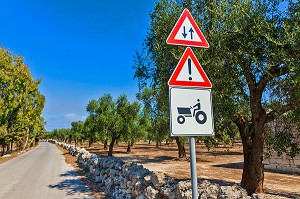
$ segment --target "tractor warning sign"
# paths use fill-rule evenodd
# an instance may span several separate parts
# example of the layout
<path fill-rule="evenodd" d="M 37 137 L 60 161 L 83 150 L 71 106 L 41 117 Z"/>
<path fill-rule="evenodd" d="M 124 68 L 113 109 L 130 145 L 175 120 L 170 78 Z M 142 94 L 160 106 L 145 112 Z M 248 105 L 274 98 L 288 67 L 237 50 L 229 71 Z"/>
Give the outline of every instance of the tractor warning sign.
<path fill-rule="evenodd" d="M 169 91 L 170 93 L 170 112 L 171 110 L 170 119 L 171 136 L 197 136 L 204 135 L 206 136 L 214 134 L 213 129 L 213 124 L 211 98 L 211 89 L 204 89 L 194 88 L 196 89 L 177 87 L 170 87 Z"/>

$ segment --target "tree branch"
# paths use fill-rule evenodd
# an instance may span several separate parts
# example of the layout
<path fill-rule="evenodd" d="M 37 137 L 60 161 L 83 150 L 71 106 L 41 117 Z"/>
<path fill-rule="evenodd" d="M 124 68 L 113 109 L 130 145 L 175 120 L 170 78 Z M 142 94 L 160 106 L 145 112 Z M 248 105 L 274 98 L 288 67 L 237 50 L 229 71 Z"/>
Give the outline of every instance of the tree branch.
<path fill-rule="evenodd" d="M 243 146 L 245 143 L 245 147 L 250 146 L 252 141 L 251 140 L 251 136 L 249 130 L 249 122 L 247 116 L 239 114 L 239 116 L 238 114 L 234 120 L 234 122 L 237 126 L 239 130 L 241 138 L 243 142 Z"/>
<path fill-rule="evenodd" d="M 289 69 L 285 66 L 281 68 L 280 69 L 280 65 L 274 65 L 276 66 L 272 66 L 260 80 L 258 84 L 258 88 L 261 90 L 265 90 L 264 89 L 268 83 L 269 82 L 273 79 L 277 77 L 281 76 L 285 74 L 287 74 L 288 70 Z"/>
<path fill-rule="evenodd" d="M 272 111 L 268 113 L 267 112 L 266 119 L 266 123 L 272 122 L 275 118 L 276 111 Z"/>
<path fill-rule="evenodd" d="M 279 106 L 281 107 L 277 106 L 276 109 L 277 110 L 272 110 L 268 113 L 266 115 L 266 123 L 272 122 L 276 117 L 276 114 L 280 114 L 281 115 L 285 113 L 286 113 L 294 108 L 294 107 L 295 106 L 288 104 L 284 106 Z"/>
<path fill-rule="evenodd" d="M 253 91 L 256 86 L 255 76 L 253 75 L 250 67 L 251 65 L 251 63 L 243 63 L 243 65 L 241 67 L 243 71 L 243 73 L 246 79 L 248 87 L 249 87 L 251 93 Z M 242 62 L 244 62 L 243 60 Z"/>

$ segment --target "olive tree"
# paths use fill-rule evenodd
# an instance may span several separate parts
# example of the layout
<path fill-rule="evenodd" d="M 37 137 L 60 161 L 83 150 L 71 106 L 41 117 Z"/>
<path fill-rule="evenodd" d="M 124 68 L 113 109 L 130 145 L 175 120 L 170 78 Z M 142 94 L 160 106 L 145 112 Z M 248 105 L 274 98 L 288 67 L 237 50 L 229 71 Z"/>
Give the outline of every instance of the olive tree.
<path fill-rule="evenodd" d="M 138 54 L 134 68 L 141 87 L 150 86 L 160 94 L 156 96 L 157 108 L 165 114 L 168 115 L 168 89 L 167 82 L 183 52 L 183 47 L 166 45 L 165 40 L 184 8 L 189 9 L 210 44 L 210 49 L 195 49 L 194 52 L 213 84 L 213 96 L 214 120 L 219 124 L 234 123 L 239 131 L 243 143 L 244 163 L 241 184 L 247 191 L 249 195 L 256 192 L 263 192 L 264 171 L 262 162 L 263 158 L 265 126 L 279 115 L 292 111 L 299 110 L 299 87 L 300 82 L 299 59 L 300 55 L 299 42 L 300 23 L 299 16 L 300 6 L 298 1 L 256 0 L 234 1 L 214 1 L 210 0 L 192 1 L 175 0 L 171 1 L 161 0 L 156 3 L 154 11 L 150 13 L 151 20 L 149 30 L 146 36 L 144 50 Z M 224 125 L 217 125 L 215 129 L 217 135 Z"/>

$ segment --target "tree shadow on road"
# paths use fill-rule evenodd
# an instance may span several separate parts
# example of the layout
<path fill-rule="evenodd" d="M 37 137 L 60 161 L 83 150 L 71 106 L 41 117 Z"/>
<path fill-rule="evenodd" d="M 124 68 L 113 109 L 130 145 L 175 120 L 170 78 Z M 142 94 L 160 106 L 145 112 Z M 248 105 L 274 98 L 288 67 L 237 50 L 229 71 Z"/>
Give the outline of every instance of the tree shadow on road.
<path fill-rule="evenodd" d="M 68 177 L 70 176 L 75 177 L 79 175 L 75 172 L 77 171 L 71 170 L 63 174 L 60 174 L 59 177 Z"/>
<path fill-rule="evenodd" d="M 76 197 L 78 195 L 85 194 L 83 195 L 91 194 L 91 192 L 84 186 L 82 182 L 79 178 L 75 178 L 77 175 L 75 171 L 68 171 L 66 172 L 67 173 L 61 174 L 58 176 L 63 178 L 62 181 L 57 184 L 48 185 L 48 187 L 52 189 L 64 190 L 67 196 L 72 196 Z"/>

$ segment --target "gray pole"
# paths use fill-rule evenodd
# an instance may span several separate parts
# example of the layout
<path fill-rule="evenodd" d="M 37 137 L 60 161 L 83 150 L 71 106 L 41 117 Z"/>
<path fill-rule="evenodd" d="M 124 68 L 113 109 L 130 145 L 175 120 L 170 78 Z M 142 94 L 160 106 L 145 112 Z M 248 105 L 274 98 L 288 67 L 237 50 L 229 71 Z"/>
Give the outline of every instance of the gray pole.
<path fill-rule="evenodd" d="M 191 175 L 192 193 L 192 199 L 197 199 L 198 197 L 198 193 L 197 178 L 196 161 L 196 157 L 195 142 L 195 138 L 193 137 L 189 137 L 190 155 L 190 161 Z"/>

